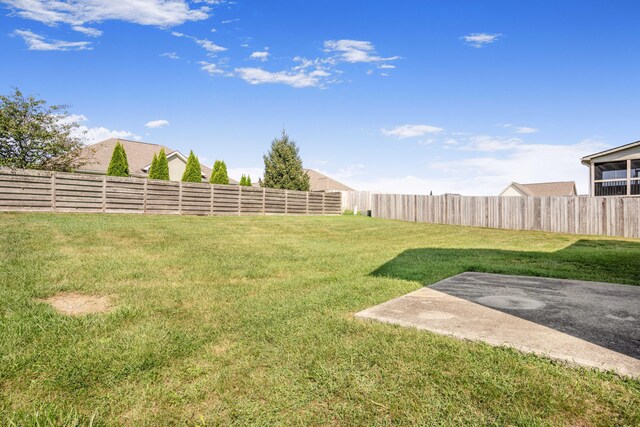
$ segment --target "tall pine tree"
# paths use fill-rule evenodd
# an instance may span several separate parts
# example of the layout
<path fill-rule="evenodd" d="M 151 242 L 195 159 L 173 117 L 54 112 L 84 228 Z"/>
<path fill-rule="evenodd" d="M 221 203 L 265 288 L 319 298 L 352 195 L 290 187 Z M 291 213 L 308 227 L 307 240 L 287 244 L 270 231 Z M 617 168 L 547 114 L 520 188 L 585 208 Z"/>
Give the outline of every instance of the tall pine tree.
<path fill-rule="evenodd" d="M 281 137 L 273 140 L 270 150 L 264 157 L 265 169 L 264 178 L 259 181 L 262 187 L 305 191 L 309 191 L 310 187 L 310 179 L 306 172 L 304 171 L 302 161 L 299 155 L 299 149 L 296 143 L 283 130 Z"/>
<path fill-rule="evenodd" d="M 227 172 L 227 167 L 224 161 L 216 160 L 213 167 L 210 179 L 210 183 L 215 184 L 229 184 L 229 178 Z"/>
<path fill-rule="evenodd" d="M 156 177 L 157 171 L 157 167 L 158 159 L 156 154 L 154 153 L 153 159 L 150 167 L 148 173 L 148 178 L 151 179 L 157 179 Z"/>
<path fill-rule="evenodd" d="M 192 150 L 188 157 L 184 173 L 182 177 L 182 182 L 202 182 L 202 176 L 201 167 L 198 158 L 194 154 Z"/>
<path fill-rule="evenodd" d="M 250 186 L 252 185 L 251 180 L 249 175 L 246 175 L 245 177 L 244 173 L 241 177 L 239 184 L 241 186 Z"/>
<path fill-rule="evenodd" d="M 155 175 L 154 179 L 163 180 L 168 181 L 170 178 L 168 161 L 163 147 L 159 153 L 157 163 Z"/>
<path fill-rule="evenodd" d="M 124 147 L 118 141 L 113 151 L 111 160 L 107 171 L 107 175 L 110 176 L 129 177 L 129 170 L 127 156 Z"/>

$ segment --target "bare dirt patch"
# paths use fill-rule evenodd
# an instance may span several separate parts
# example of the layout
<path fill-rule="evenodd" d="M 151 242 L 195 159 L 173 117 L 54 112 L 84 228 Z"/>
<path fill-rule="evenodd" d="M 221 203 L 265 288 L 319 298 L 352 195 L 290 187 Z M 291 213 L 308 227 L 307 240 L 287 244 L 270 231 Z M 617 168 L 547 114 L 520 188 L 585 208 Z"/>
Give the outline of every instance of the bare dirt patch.
<path fill-rule="evenodd" d="M 61 293 L 48 298 L 39 300 L 53 306 L 59 312 L 66 315 L 79 316 L 90 314 L 108 312 L 112 307 L 109 297 L 105 296 L 86 295 L 75 293 Z"/>

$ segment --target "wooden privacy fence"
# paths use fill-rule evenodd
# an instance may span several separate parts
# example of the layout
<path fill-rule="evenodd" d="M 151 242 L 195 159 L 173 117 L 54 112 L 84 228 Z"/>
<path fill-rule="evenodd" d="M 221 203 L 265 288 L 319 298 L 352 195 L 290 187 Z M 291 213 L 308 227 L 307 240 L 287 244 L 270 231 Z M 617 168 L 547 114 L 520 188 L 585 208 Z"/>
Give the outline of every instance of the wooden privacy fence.
<path fill-rule="evenodd" d="M 438 196 L 385 194 L 366 193 L 358 195 L 353 192 L 343 192 L 343 209 L 354 209 L 357 202 L 359 211 L 371 209 L 373 217 L 431 223 L 523 230 L 535 230 L 564 233 L 615 236 L 634 238 L 640 238 L 640 197 L 588 197 L 584 196 L 564 197 L 498 197 L 446 195 Z"/>
<path fill-rule="evenodd" d="M 202 183 L 190 183 L 150 180 L 142 178 L 126 178 L 79 174 L 0 168 L 0 211 L 37 211 L 174 214 L 203 215 L 258 215 L 281 214 L 316 215 L 341 214 L 341 193 L 306 192 Z"/>

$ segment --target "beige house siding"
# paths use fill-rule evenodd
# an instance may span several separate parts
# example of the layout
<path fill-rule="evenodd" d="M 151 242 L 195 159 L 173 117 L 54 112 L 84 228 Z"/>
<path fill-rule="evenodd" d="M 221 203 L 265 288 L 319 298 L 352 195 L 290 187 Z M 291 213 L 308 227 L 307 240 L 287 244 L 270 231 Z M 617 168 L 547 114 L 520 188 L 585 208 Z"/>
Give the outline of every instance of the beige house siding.
<path fill-rule="evenodd" d="M 186 163 L 178 156 L 173 156 L 168 160 L 169 168 L 169 175 L 171 181 L 180 181 L 184 173 L 186 167 Z"/>
<path fill-rule="evenodd" d="M 525 194 L 519 191 L 514 185 L 510 185 L 509 187 L 502 192 L 501 196 L 508 196 L 506 197 L 512 196 L 516 196 L 520 197 L 525 196 Z"/>

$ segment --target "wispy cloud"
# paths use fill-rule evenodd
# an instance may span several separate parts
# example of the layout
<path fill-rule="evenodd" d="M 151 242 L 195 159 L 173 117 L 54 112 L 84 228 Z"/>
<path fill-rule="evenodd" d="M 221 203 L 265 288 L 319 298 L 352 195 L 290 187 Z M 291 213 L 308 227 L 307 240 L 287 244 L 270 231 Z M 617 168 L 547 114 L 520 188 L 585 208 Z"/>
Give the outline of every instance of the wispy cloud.
<path fill-rule="evenodd" d="M 110 20 L 117 20 L 139 24 L 166 27 L 176 26 L 188 21 L 197 21 L 209 18 L 210 6 L 194 8 L 185 0 L 137 0 L 133 1 L 119 0 L 70 0 L 62 1 L 40 0 L 3 0 L 13 11 L 15 15 L 49 25 L 54 25 L 63 23 L 77 27 L 76 31 L 84 32 L 83 24 L 102 22 Z"/>
<path fill-rule="evenodd" d="M 186 38 L 192 40 L 197 44 L 206 50 L 209 54 L 214 55 L 220 52 L 226 51 L 227 48 L 218 45 L 211 41 L 207 39 L 202 39 L 176 31 L 173 31 L 171 34 L 176 37 L 182 38 Z"/>
<path fill-rule="evenodd" d="M 503 35 L 499 33 L 492 34 L 484 33 L 473 33 L 468 35 L 461 37 L 467 44 L 471 46 L 476 48 L 480 48 L 492 43 L 496 42 Z"/>
<path fill-rule="evenodd" d="M 350 63 L 360 63 L 379 62 L 398 60 L 400 56 L 382 57 L 377 54 L 374 45 L 369 41 L 363 41 L 343 39 L 341 40 L 329 40 L 324 42 L 325 53 L 335 54 L 335 58 L 338 60 Z"/>
<path fill-rule="evenodd" d="M 40 51 L 59 51 L 82 50 L 92 50 L 91 43 L 86 41 L 71 41 L 53 40 L 47 39 L 43 36 L 37 34 L 27 30 L 15 30 L 13 34 L 21 37 L 25 42 L 29 50 Z"/>
<path fill-rule="evenodd" d="M 164 52 L 166 53 L 163 53 L 159 56 L 170 58 L 168 59 L 173 59 L 175 60 L 180 59 L 176 52 Z"/>
<path fill-rule="evenodd" d="M 516 133 L 523 134 L 528 134 L 537 133 L 539 130 L 537 128 L 529 127 L 517 127 L 516 129 Z"/>
<path fill-rule="evenodd" d="M 255 68 L 247 67 L 245 68 L 237 68 L 235 71 L 239 77 L 253 85 L 266 84 L 285 84 L 296 88 L 313 87 L 319 87 L 323 85 L 323 78 L 330 76 L 328 72 L 321 70 L 316 70 L 309 72 L 304 70 L 271 72 L 260 68 Z"/>
<path fill-rule="evenodd" d="M 250 56 L 251 59 L 254 59 L 262 61 L 267 61 L 269 56 L 270 55 L 268 51 L 264 50 L 266 51 L 257 51 L 253 52 Z"/>
<path fill-rule="evenodd" d="M 233 19 L 229 19 L 221 21 L 222 24 L 228 24 L 240 21 L 240 19 L 239 18 L 235 18 Z"/>
<path fill-rule="evenodd" d="M 73 30 L 84 34 L 90 37 L 98 37 L 102 35 L 103 33 L 102 31 L 95 28 L 90 27 L 78 26 L 72 26 Z"/>
<path fill-rule="evenodd" d="M 142 140 L 141 136 L 129 131 L 123 130 L 113 130 L 103 127 L 88 127 L 85 123 L 89 121 L 86 116 L 79 114 L 67 116 L 65 122 L 75 122 L 80 125 L 74 131 L 73 136 L 83 139 L 88 144 L 99 142 L 111 138 L 124 138 L 138 140 Z"/>
<path fill-rule="evenodd" d="M 389 130 L 385 129 L 381 129 L 381 132 L 385 135 L 390 136 L 394 136 L 400 139 L 422 136 L 428 134 L 434 133 L 438 133 L 443 131 L 443 129 L 435 126 L 427 125 L 406 124 L 406 125 L 397 126 L 394 128 Z"/>
<path fill-rule="evenodd" d="M 211 75 L 230 76 L 233 74 L 228 72 L 223 69 L 222 69 L 216 64 L 205 61 L 201 61 L 197 64 L 201 65 L 201 69 Z"/>
<path fill-rule="evenodd" d="M 145 125 L 147 128 L 151 128 L 153 129 L 157 128 L 161 128 L 169 125 L 169 121 L 162 119 L 158 120 L 148 121 Z"/>

